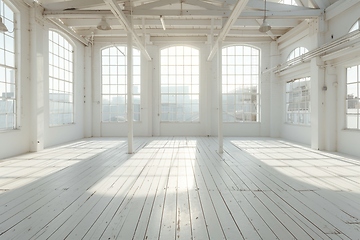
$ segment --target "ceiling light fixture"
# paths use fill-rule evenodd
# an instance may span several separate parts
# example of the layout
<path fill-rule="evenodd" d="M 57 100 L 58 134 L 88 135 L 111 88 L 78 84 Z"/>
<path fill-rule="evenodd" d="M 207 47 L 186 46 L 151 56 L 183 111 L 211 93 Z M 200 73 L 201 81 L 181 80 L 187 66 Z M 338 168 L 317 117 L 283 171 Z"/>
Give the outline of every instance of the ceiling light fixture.
<path fill-rule="evenodd" d="M 0 15 L 0 32 L 8 32 L 8 30 L 5 24 L 3 23 L 2 18 Z M 0 0 L 0 13 L 2 13 L 1 10 L 1 5 L 3 4 Z"/>
<path fill-rule="evenodd" d="M 102 17 L 102 19 L 99 24 L 98 23 L 97 29 L 102 30 L 111 30 L 111 28 L 109 24 L 106 20 L 105 17 Z"/>
<path fill-rule="evenodd" d="M 270 29 L 271 31 L 271 27 L 270 25 L 266 20 L 266 10 L 267 12 L 266 4 L 266 0 L 265 1 L 265 6 L 264 15 L 263 22 L 260 27 L 259 30 L 260 32 L 264 33 L 269 31 Z"/>
<path fill-rule="evenodd" d="M 163 15 L 160 15 L 160 19 L 162 26 L 163 30 L 167 30 L 166 29 L 163 17 L 161 16 Z"/>

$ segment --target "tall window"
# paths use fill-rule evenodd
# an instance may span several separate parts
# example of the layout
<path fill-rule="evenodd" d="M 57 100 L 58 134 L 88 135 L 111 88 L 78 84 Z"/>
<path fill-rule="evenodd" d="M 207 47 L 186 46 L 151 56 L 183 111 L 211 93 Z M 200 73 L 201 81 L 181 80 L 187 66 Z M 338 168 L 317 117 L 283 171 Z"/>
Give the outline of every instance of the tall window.
<path fill-rule="evenodd" d="M 347 82 L 346 103 L 346 128 L 349 129 L 356 129 L 360 130 L 360 65 L 356 66 L 355 66 L 347 68 Z"/>
<path fill-rule="evenodd" d="M 123 122 L 127 121 L 127 51 L 127 47 L 123 46 L 112 46 L 102 50 L 102 122 Z M 134 121 L 140 121 L 140 51 L 136 49 L 133 49 L 133 95 Z"/>
<path fill-rule="evenodd" d="M 248 121 L 253 122 L 260 121 L 260 98 L 259 73 L 260 51 L 254 47 L 246 46 L 231 46 L 222 49 L 222 85 L 223 107 L 223 122 L 241 122 Z"/>
<path fill-rule="evenodd" d="M 310 107 L 310 76 L 305 78 L 297 79 L 286 83 L 286 122 L 288 123 L 304 125 L 310 125 L 310 112 L 311 114 Z"/>
<path fill-rule="evenodd" d="M 308 50 L 306 48 L 302 47 L 297 47 L 299 48 L 294 49 L 289 55 L 287 59 L 287 61 L 289 61 L 304 54 L 308 52 Z"/>
<path fill-rule="evenodd" d="M 73 79 L 73 46 L 60 34 L 54 31 L 49 31 L 49 102 L 50 118 L 49 122 L 50 126 L 57 126 L 74 123 L 74 102 Z"/>
<path fill-rule="evenodd" d="M 161 50 L 161 121 L 166 122 L 199 122 L 199 51 L 193 48 L 184 46 L 174 46 Z"/>
<path fill-rule="evenodd" d="M 15 129 L 17 125 L 17 96 L 16 91 L 17 87 L 16 82 L 16 76 L 15 53 L 15 35 L 13 30 L 14 28 L 14 20 L 15 14 L 5 3 L 1 2 L 1 10 L 0 14 L 4 23 L 9 31 L 0 33 L 0 130 L 4 130 Z"/>

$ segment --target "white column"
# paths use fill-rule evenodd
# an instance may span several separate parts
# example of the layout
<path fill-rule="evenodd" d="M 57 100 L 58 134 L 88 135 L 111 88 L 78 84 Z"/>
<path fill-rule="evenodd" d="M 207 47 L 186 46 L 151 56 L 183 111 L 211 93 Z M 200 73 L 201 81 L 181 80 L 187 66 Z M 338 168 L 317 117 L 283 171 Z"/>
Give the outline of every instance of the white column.
<path fill-rule="evenodd" d="M 127 37 L 127 111 L 128 131 L 128 153 L 131 154 L 133 153 L 133 73 L 133 69 L 132 64 L 133 66 L 132 41 L 132 33 L 128 30 Z"/>
<path fill-rule="evenodd" d="M 218 97 L 218 129 L 219 153 L 223 153 L 223 116 L 222 97 L 222 43 L 220 40 L 218 43 L 218 48 L 217 55 L 218 63 L 217 67 L 218 71 Z"/>
<path fill-rule="evenodd" d="M 93 46 L 92 43 L 89 47 L 85 47 L 85 59 L 84 64 L 85 62 L 84 75 L 85 76 L 84 83 L 85 87 L 84 92 L 84 125 L 84 136 L 87 137 L 92 137 L 93 135 L 92 131 L 93 121 L 93 117 L 92 119 L 93 113 L 92 109 L 93 97 L 92 91 L 93 87 L 93 66 L 92 62 L 93 54 Z"/>
<path fill-rule="evenodd" d="M 282 85 L 273 71 L 270 71 L 270 93 L 271 91 L 270 100 L 270 137 L 280 137 L 280 124 L 284 122 L 283 119 L 284 114 L 283 114 L 283 108 L 282 100 L 283 93 L 282 92 Z M 279 63 L 279 58 L 278 45 L 276 41 L 272 41 L 270 45 L 270 54 L 271 68 L 276 67 Z"/>
<path fill-rule="evenodd" d="M 338 111 L 337 104 L 338 100 L 337 95 L 337 75 L 335 67 L 328 66 L 325 71 L 325 82 L 326 86 L 325 97 L 325 116 L 324 116 L 326 124 L 325 125 L 325 150 L 330 151 L 337 151 L 337 123 Z"/>
<path fill-rule="evenodd" d="M 325 86 L 324 77 L 324 72 L 322 60 L 318 57 L 316 57 L 311 60 L 311 121 L 311 148 L 318 150 L 324 150 L 325 146 L 325 121 L 324 112 L 325 108 L 324 97 L 324 91 L 323 87 Z"/>
<path fill-rule="evenodd" d="M 43 33 L 45 32 L 42 26 L 37 22 L 36 18 L 37 10 L 36 5 L 30 9 L 30 20 L 31 36 L 30 34 L 31 42 L 30 44 L 31 48 L 31 59 L 34 59 L 31 62 L 31 126 L 31 151 L 39 151 L 44 149 L 44 131 L 45 126 L 44 103 L 44 91 L 46 91 L 44 88 L 44 77 L 45 73 L 44 68 L 44 55 L 48 51 L 44 52 L 44 45 L 49 46 L 44 43 L 45 36 Z"/>

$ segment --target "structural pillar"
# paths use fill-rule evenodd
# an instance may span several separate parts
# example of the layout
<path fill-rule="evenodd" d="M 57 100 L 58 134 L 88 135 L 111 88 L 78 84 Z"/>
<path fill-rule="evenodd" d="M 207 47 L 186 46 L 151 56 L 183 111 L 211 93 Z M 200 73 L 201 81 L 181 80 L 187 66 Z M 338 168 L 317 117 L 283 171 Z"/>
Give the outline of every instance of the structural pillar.
<path fill-rule="evenodd" d="M 219 147 L 218 151 L 221 155 L 223 152 L 223 115 L 222 96 L 222 42 L 220 41 L 218 41 L 218 48 L 217 55 L 218 67 L 217 65 L 218 73 L 218 78 L 217 76 L 218 82 L 218 137 Z"/>
<path fill-rule="evenodd" d="M 133 53 L 132 48 L 133 50 L 132 43 L 132 33 L 128 30 L 127 37 L 127 110 L 128 132 L 128 153 L 131 154 L 133 153 L 133 114 L 134 116 L 133 109 Z"/>
<path fill-rule="evenodd" d="M 326 91 L 324 75 L 324 69 L 322 60 L 318 57 L 314 57 L 311 61 L 311 122 L 311 148 L 318 150 L 324 150 L 325 146 L 325 116 L 324 118 L 325 112 L 325 103 L 324 92 Z"/>

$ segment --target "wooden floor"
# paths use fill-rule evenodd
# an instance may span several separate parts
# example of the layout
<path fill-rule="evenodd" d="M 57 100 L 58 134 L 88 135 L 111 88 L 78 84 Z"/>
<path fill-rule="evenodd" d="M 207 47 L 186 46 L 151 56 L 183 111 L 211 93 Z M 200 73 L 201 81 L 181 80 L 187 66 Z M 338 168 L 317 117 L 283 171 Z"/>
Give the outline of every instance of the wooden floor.
<path fill-rule="evenodd" d="M 139 239 L 235 239 L 302 239 L 360 239 L 360 160 L 330 153 L 315 151 L 302 146 L 275 139 L 256 139 L 226 138 L 224 142 L 225 154 L 217 154 L 217 138 L 135 138 L 136 154 L 127 154 L 126 139 L 114 138 L 85 139 L 85 140 L 0 161 L 0 239 Z"/>

